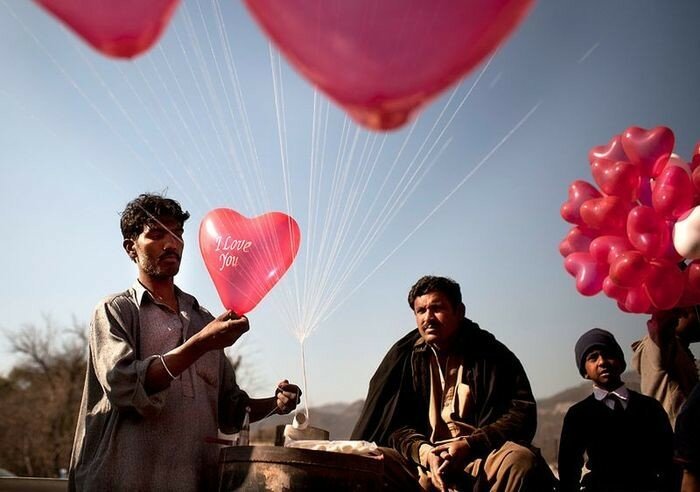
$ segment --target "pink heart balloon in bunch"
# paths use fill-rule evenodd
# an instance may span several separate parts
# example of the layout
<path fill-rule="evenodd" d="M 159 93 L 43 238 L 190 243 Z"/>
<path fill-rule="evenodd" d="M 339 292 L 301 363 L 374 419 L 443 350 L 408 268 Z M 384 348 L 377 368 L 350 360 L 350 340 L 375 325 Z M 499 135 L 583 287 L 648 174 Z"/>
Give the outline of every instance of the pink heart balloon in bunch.
<path fill-rule="evenodd" d="M 565 257 L 565 269 L 576 278 L 576 288 L 582 295 L 594 295 L 602 291 L 616 302 L 622 311 L 637 313 L 669 309 L 678 306 L 700 303 L 700 206 L 700 182 L 700 146 L 696 146 L 690 166 L 673 153 L 674 133 L 664 126 L 648 130 L 632 126 L 623 133 L 615 136 L 605 145 L 593 147 L 588 154 L 592 175 L 598 188 L 581 180 L 574 181 L 570 187 L 568 199 L 561 208 L 561 217 L 574 225 L 559 246 L 560 253 Z"/>
<path fill-rule="evenodd" d="M 119 58 L 131 58 L 142 53 L 148 49 L 158 40 L 168 24 L 176 8 L 179 4 L 179 0 L 34 0 L 40 5 L 55 16 L 97 50 L 106 55 Z"/>
<path fill-rule="evenodd" d="M 250 219 L 230 209 L 218 208 L 209 212 L 201 222 L 199 232 L 199 245 L 206 266 L 224 306 L 240 315 L 250 312 L 281 278 L 293 262 L 300 244 L 300 230 L 295 220 L 286 214 L 275 212 L 269 213 Z"/>
<path fill-rule="evenodd" d="M 303 75 L 345 109 L 359 123 L 373 130 L 386 130 L 400 127 L 420 108 L 442 91 L 468 73 L 506 38 L 525 16 L 534 0 L 467 0 L 434 2 L 422 0 L 347 0 L 338 2 L 325 0 L 245 0 L 248 8 L 278 48 Z"/>

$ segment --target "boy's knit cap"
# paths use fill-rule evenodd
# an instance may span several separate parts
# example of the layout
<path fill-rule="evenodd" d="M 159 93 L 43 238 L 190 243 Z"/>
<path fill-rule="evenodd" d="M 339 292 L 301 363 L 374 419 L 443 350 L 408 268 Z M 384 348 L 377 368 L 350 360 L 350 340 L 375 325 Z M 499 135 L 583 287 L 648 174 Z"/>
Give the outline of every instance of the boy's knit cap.
<path fill-rule="evenodd" d="M 605 330 L 598 328 L 593 328 L 582 335 L 575 344 L 575 358 L 577 366 L 581 375 L 585 376 L 586 372 L 585 367 L 585 363 L 586 357 L 591 350 L 595 348 L 603 348 L 613 355 L 621 360 L 623 364 L 623 371 L 626 366 L 622 349 L 611 333 Z"/>

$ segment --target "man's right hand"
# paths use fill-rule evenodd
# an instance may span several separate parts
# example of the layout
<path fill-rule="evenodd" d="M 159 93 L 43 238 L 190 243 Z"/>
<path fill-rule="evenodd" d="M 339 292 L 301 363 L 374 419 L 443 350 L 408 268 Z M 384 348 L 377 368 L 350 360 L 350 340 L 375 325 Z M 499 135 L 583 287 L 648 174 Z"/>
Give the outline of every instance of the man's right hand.
<path fill-rule="evenodd" d="M 196 336 L 196 342 L 198 349 L 204 352 L 215 350 L 223 349 L 230 346 L 234 343 L 245 333 L 249 330 L 249 322 L 246 316 L 238 316 L 234 311 L 229 310 L 219 316 L 204 327 Z"/>

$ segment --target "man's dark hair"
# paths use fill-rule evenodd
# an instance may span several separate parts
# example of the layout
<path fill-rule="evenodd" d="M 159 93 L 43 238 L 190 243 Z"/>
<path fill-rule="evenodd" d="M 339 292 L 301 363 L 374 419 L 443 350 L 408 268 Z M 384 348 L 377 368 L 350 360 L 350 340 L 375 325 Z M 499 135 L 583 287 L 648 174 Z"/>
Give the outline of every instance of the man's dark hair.
<path fill-rule="evenodd" d="M 145 226 L 154 223 L 163 218 L 171 218 L 177 220 L 182 226 L 190 216 L 189 212 L 183 210 L 178 202 L 159 194 L 144 193 L 128 203 L 121 215 L 120 227 L 124 239 L 134 239 L 143 231 Z"/>
<path fill-rule="evenodd" d="M 408 295 L 408 302 L 412 311 L 414 308 L 414 303 L 416 298 L 432 292 L 438 292 L 444 294 L 448 299 L 451 304 L 453 309 L 458 308 L 462 303 L 462 297 L 459 284 L 452 279 L 447 277 L 431 276 L 422 276 L 411 288 Z"/>

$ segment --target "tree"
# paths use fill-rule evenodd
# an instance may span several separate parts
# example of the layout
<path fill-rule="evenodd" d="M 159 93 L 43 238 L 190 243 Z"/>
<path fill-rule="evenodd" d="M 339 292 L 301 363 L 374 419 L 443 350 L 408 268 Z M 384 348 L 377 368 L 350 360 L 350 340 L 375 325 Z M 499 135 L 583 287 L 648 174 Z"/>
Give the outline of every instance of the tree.
<path fill-rule="evenodd" d="M 20 361 L 6 377 L 0 377 L 0 466 L 20 475 L 55 477 L 68 467 L 86 367 L 87 331 L 86 325 L 74 319 L 70 327 L 57 329 L 49 315 L 44 315 L 44 327 L 28 324 L 17 330 L 6 332 L 12 348 L 20 357 Z"/>

